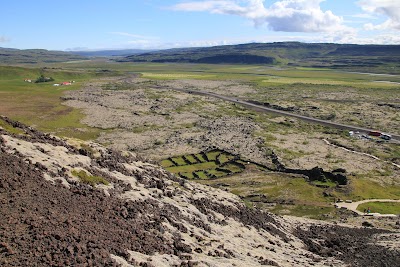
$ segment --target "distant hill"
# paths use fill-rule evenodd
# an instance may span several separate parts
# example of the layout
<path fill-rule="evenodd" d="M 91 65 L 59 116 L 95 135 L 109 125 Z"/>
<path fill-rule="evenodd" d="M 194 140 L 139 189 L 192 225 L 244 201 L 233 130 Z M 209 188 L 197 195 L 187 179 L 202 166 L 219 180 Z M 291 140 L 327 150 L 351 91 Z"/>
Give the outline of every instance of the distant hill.
<path fill-rule="evenodd" d="M 0 64 L 26 64 L 47 63 L 64 62 L 78 60 L 84 60 L 89 58 L 62 51 L 53 51 L 41 49 L 30 49 L 24 50 L 9 48 L 0 48 Z"/>
<path fill-rule="evenodd" d="M 168 62 L 191 63 L 209 63 L 213 64 L 224 63 L 233 64 L 237 63 L 246 64 L 277 64 L 312 67 L 347 68 L 359 68 L 366 70 L 373 68 L 380 68 L 384 65 L 388 70 L 392 69 L 394 73 L 400 71 L 400 45 L 365 45 L 343 44 L 319 43 L 280 42 L 276 43 L 256 43 L 196 48 L 187 48 L 173 49 L 130 55 L 118 61 L 147 62 Z"/>
<path fill-rule="evenodd" d="M 132 49 L 131 49 L 126 49 L 122 50 L 108 50 L 88 51 L 69 51 L 69 53 L 70 53 L 82 56 L 91 57 L 123 57 L 135 54 L 141 54 L 153 51 L 153 50 Z"/>

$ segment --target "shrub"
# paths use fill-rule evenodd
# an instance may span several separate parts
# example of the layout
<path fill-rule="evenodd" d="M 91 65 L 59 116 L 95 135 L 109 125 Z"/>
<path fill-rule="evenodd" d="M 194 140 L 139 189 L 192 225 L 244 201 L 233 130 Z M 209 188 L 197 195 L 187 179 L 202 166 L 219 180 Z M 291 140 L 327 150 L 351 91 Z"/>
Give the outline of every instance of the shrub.
<path fill-rule="evenodd" d="M 36 79 L 35 83 L 39 83 L 46 82 L 54 81 L 55 80 L 51 77 L 46 77 L 43 75 L 40 76 L 40 77 Z"/>

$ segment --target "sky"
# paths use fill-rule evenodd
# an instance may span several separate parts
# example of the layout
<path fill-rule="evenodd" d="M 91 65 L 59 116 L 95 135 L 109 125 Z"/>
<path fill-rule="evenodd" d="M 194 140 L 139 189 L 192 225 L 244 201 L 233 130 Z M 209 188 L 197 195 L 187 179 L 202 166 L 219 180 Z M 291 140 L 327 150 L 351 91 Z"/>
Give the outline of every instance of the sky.
<path fill-rule="evenodd" d="M 400 44 L 400 0 L 186 0 L 60 0 L 0 0 L 0 47 L 27 49 L 37 48 L 68 51 L 75 50 L 134 49 L 160 49 L 180 47 L 191 47 L 258 42 L 272 42 L 295 41 L 312 43 L 319 42 L 365 44 Z"/>

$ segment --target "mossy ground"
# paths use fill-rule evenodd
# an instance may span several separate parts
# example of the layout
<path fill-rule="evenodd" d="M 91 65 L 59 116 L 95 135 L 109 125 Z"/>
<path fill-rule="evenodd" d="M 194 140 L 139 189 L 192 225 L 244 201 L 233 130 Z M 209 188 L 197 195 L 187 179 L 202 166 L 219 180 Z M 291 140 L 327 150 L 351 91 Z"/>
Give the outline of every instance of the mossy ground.
<path fill-rule="evenodd" d="M 78 171 L 73 169 L 72 174 L 73 175 L 79 178 L 81 182 L 94 186 L 100 184 L 108 185 L 109 183 L 105 178 L 98 176 L 89 175 L 87 172 L 82 170 Z"/>

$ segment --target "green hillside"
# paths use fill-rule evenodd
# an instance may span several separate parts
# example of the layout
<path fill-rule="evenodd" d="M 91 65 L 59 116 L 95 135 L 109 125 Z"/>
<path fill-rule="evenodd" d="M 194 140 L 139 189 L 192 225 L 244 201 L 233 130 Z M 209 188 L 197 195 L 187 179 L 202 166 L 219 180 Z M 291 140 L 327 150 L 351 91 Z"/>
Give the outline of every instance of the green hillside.
<path fill-rule="evenodd" d="M 67 62 L 67 61 L 84 60 L 88 58 L 86 57 L 61 51 L 53 51 L 41 49 L 31 49 L 23 50 L 8 48 L 0 48 L 0 64 L 5 64 L 9 65 L 14 64 L 27 64 L 48 63 Z"/>
<path fill-rule="evenodd" d="M 284 65 L 308 67 L 345 69 L 357 71 L 374 71 L 390 73 L 400 73 L 400 45 L 358 45 L 319 43 L 279 42 L 281 43 L 256 43 L 198 48 L 193 48 L 171 49 L 128 56 L 117 61 L 127 62 L 166 62 L 189 63 L 232 64 L 255 64 Z"/>

